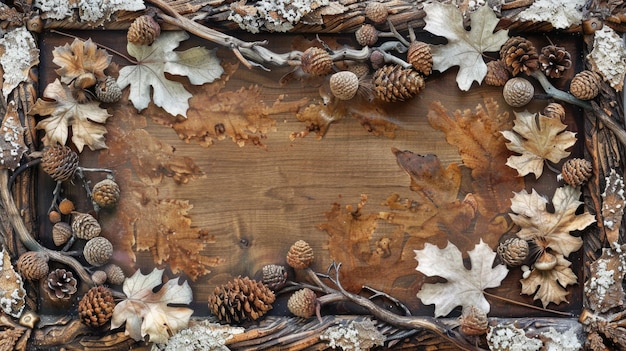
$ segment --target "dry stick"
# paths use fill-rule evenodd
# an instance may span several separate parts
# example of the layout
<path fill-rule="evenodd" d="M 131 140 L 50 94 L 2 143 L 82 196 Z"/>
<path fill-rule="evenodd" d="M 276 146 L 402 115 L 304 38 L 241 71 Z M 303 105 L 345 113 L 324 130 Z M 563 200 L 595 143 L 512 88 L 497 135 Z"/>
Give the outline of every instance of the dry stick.
<path fill-rule="evenodd" d="M 44 247 L 31 236 L 24 222 L 19 213 L 12 196 L 7 186 L 9 177 L 7 168 L 0 170 L 0 199 L 7 212 L 8 218 L 21 242 L 31 251 L 42 252 L 48 255 L 51 260 L 65 264 L 73 269 L 79 276 L 86 285 L 93 286 L 94 284 L 90 276 L 81 263 L 75 259 L 60 252 L 48 249 Z"/>
<path fill-rule="evenodd" d="M 603 111 L 597 103 L 592 102 L 592 109 L 596 118 L 600 120 L 603 124 L 613 132 L 616 137 L 622 144 L 626 146 L 626 131 L 613 119 L 609 115 Z"/>
<path fill-rule="evenodd" d="M 574 315 L 570 313 L 553 310 L 548 309 L 533 305 L 528 304 L 510 299 L 496 295 L 483 291 L 483 294 L 492 298 L 493 298 L 510 303 L 522 306 L 528 308 L 560 315 L 570 317 L 574 317 Z"/>

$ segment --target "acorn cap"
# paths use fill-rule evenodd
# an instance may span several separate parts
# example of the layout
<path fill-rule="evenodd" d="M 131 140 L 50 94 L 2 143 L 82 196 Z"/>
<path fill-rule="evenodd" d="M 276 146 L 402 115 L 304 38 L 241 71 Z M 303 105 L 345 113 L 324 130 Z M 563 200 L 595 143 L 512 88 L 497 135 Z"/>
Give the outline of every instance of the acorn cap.
<path fill-rule="evenodd" d="M 64 222 L 58 222 L 53 226 L 52 231 L 52 237 L 53 241 L 56 246 L 60 246 L 66 243 L 72 235 L 72 228 L 68 223 Z"/>
<path fill-rule="evenodd" d="M 359 86 L 359 80 L 358 76 L 354 73 L 350 71 L 342 71 L 333 74 L 330 79 L 330 89 L 334 96 L 341 100 L 349 100 L 353 98 L 356 94 L 358 90 Z"/>
<path fill-rule="evenodd" d="M 31 280 L 38 280 L 43 278 L 47 276 L 49 271 L 49 264 L 48 266 L 49 257 L 46 253 L 33 251 L 29 251 L 20 255 L 16 264 L 18 270 L 24 278 Z"/>
<path fill-rule="evenodd" d="M 72 221 L 71 225 L 73 233 L 76 237 L 82 239 L 89 240 L 96 237 L 100 235 L 101 231 L 101 227 L 97 220 L 90 214 L 77 212 L 72 212 Z"/>
<path fill-rule="evenodd" d="M 112 285 L 122 285 L 126 277 L 121 267 L 115 264 L 109 263 L 109 264 L 105 265 L 103 269 L 104 271 L 107 275 L 107 281 Z"/>
<path fill-rule="evenodd" d="M 78 167 L 78 163 L 79 159 L 77 154 L 67 146 L 59 145 L 52 145 L 54 146 L 49 146 L 44 149 L 42 154 L 41 163 L 42 169 L 56 181 L 64 181 L 72 178 L 74 175 Z"/>
<path fill-rule="evenodd" d="M 78 305 L 78 310 L 79 316 L 84 323 L 89 326 L 94 328 L 99 327 L 107 323 L 111 319 L 115 306 L 115 302 L 112 294 L 110 290 L 103 286 L 97 286 L 91 288 L 80 301 Z"/>
<path fill-rule="evenodd" d="M 289 298 L 288 303 L 288 308 L 290 312 L 296 316 L 304 318 L 308 318 L 314 315 L 316 310 L 317 301 L 317 297 L 314 291 L 308 288 L 304 288 L 297 291 Z"/>
<path fill-rule="evenodd" d="M 310 47 L 304 51 L 300 59 L 301 63 L 301 68 L 305 73 L 316 76 L 320 76 L 328 74 L 332 72 L 333 61 L 329 53 L 325 50 L 321 48 L 317 47 Z"/>
<path fill-rule="evenodd" d="M 314 258 L 313 250 L 307 242 L 303 240 L 299 240 L 290 247 L 287 255 L 286 260 L 289 266 L 296 269 L 305 269 L 310 265 Z"/>
<path fill-rule="evenodd" d="M 111 242 L 107 239 L 103 237 L 95 237 L 87 242 L 83 250 L 83 254 L 85 259 L 90 265 L 95 266 L 101 266 L 105 264 L 109 261 L 113 254 L 113 246 Z"/>
<path fill-rule="evenodd" d="M 120 193 L 120 189 L 117 183 L 112 180 L 107 178 L 95 184 L 92 191 L 92 200 L 101 208 L 110 208 L 114 207 L 117 203 L 119 199 Z"/>

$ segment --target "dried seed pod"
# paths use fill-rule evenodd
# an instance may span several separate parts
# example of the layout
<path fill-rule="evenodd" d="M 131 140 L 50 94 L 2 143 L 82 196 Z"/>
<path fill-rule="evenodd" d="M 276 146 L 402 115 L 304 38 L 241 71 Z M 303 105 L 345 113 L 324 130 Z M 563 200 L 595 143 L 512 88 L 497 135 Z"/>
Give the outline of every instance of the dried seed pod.
<path fill-rule="evenodd" d="M 568 159 L 563 165 L 561 172 L 561 176 L 565 182 L 573 187 L 577 187 L 583 184 L 588 181 L 592 174 L 592 163 L 588 160 L 577 158 Z"/>
<path fill-rule="evenodd" d="M 373 50 L 370 55 L 370 62 L 372 66 L 374 69 L 378 69 L 384 66 L 385 62 L 385 58 L 383 53 L 381 51 L 377 50 Z"/>
<path fill-rule="evenodd" d="M 367 64 L 363 63 L 356 63 L 348 66 L 348 71 L 352 72 L 357 75 L 357 77 L 361 78 L 369 74 L 370 70 L 369 66 Z"/>
<path fill-rule="evenodd" d="M 460 326 L 460 330 L 463 334 L 468 335 L 474 335 L 476 336 L 486 334 L 489 328 L 488 323 L 487 314 L 483 311 L 473 306 L 459 318 Z"/>
<path fill-rule="evenodd" d="M 101 227 L 97 220 L 90 214 L 77 212 L 72 212 L 72 221 L 71 225 L 73 233 L 76 237 L 82 239 L 89 240 L 96 237 L 100 235 Z"/>
<path fill-rule="evenodd" d="M 97 83 L 95 87 L 95 94 L 98 99 L 102 102 L 107 103 L 114 103 L 119 101 L 122 95 L 122 91 L 116 81 L 116 79 L 108 75 L 105 79 Z"/>
<path fill-rule="evenodd" d="M 523 78 L 516 77 L 508 80 L 503 89 L 503 95 L 505 100 L 510 106 L 515 107 L 521 107 L 529 103 L 532 99 L 534 95 L 534 88 L 532 84 L 527 80 Z"/>
<path fill-rule="evenodd" d="M 553 254 L 549 253 L 545 250 L 537 259 L 534 264 L 534 267 L 538 270 L 544 271 L 551 270 L 557 265 L 557 258 Z"/>
<path fill-rule="evenodd" d="M 500 51 L 500 57 L 507 67 L 507 69 L 511 72 L 513 76 L 516 76 L 520 73 L 530 74 L 539 67 L 539 64 L 537 51 L 532 42 L 522 37 L 517 36 L 509 38 L 501 48 Z"/>
<path fill-rule="evenodd" d="M 113 296 L 110 290 L 103 286 L 97 286 L 92 288 L 83 296 L 78 305 L 78 310 L 79 316 L 85 324 L 91 327 L 99 327 L 107 323 L 111 319 L 115 305 Z"/>
<path fill-rule="evenodd" d="M 69 147 L 61 145 L 55 145 L 44 148 L 41 161 L 42 169 L 56 181 L 64 181 L 73 177 L 78 167 L 78 155 L 72 150 Z"/>
<path fill-rule="evenodd" d="M 541 70 L 549 77 L 554 78 L 560 78 L 563 72 L 571 67 L 572 63 L 570 53 L 563 47 L 558 47 L 554 45 L 549 45 L 542 48 L 539 57 L 539 62 L 541 66 Z"/>
<path fill-rule="evenodd" d="M 301 67 L 304 72 L 311 75 L 318 76 L 326 75 L 332 72 L 333 61 L 329 53 L 325 50 L 321 48 L 317 47 L 310 47 L 304 51 L 300 59 L 301 63 Z"/>
<path fill-rule="evenodd" d="M 349 100 L 353 98 L 356 94 L 358 90 L 359 86 L 359 80 L 358 76 L 354 73 L 349 71 L 342 71 L 333 74 L 330 79 L 330 89 L 333 95 L 337 98 L 341 100 Z"/>
<path fill-rule="evenodd" d="M 369 24 L 363 24 L 355 33 L 356 39 L 359 44 L 363 46 L 371 46 L 375 45 L 378 40 L 379 32 L 373 25 Z"/>
<path fill-rule="evenodd" d="M 375 72 L 373 77 L 374 89 L 377 98 L 385 102 L 403 101 L 416 95 L 424 86 L 424 79 L 419 73 L 412 69 L 404 69 L 398 65 L 388 65 L 379 69 Z"/>
<path fill-rule="evenodd" d="M 314 291 L 308 288 L 304 288 L 297 291 L 289 298 L 287 306 L 290 312 L 296 316 L 304 318 L 309 318 L 315 314 L 317 303 L 317 297 Z"/>
<path fill-rule="evenodd" d="M 107 273 L 102 270 L 97 270 L 92 273 L 91 278 L 95 285 L 101 285 L 105 283 L 107 279 Z"/>
<path fill-rule="evenodd" d="M 419 72 L 420 72 L 426 76 L 430 75 L 432 72 L 433 60 L 429 44 L 419 41 L 414 41 L 410 43 L 407 53 L 407 61 Z"/>
<path fill-rule="evenodd" d="M 510 74 L 504 63 L 500 60 L 494 60 L 496 61 L 491 61 L 487 63 L 487 73 L 485 77 L 485 83 L 492 86 L 504 86 L 509 79 L 510 78 Z"/>
<path fill-rule="evenodd" d="M 49 270 L 49 264 L 48 266 L 49 257 L 46 253 L 33 251 L 29 251 L 20 255 L 16 264 L 18 270 L 24 278 L 31 280 L 38 280 L 44 278 L 48 274 Z"/>
<path fill-rule="evenodd" d="M 366 18 L 367 18 L 373 22 L 378 24 L 383 23 L 387 20 L 389 9 L 387 5 L 383 3 L 377 2 L 369 2 L 365 8 L 365 14 Z"/>
<path fill-rule="evenodd" d="M 35 312 L 31 311 L 28 311 L 23 313 L 20 317 L 19 322 L 20 325 L 31 329 L 34 329 L 36 325 L 40 320 L 40 317 Z"/>
<path fill-rule="evenodd" d="M 305 269 L 310 265 L 314 258 L 313 250 L 307 242 L 303 240 L 298 240 L 291 246 L 289 250 L 287 255 L 286 260 L 289 266 L 296 269 Z"/>
<path fill-rule="evenodd" d="M 564 106 L 558 103 L 553 102 L 551 103 L 550 103 L 545 107 L 543 111 L 543 115 L 550 118 L 558 119 L 564 122 L 565 118 L 565 111 Z"/>
<path fill-rule="evenodd" d="M 507 239 L 500 243 L 497 249 L 497 253 L 500 258 L 502 262 L 511 267 L 519 266 L 525 261 L 528 256 L 529 252 L 529 246 L 527 241 L 518 237 L 512 237 Z"/>
<path fill-rule="evenodd" d="M 122 285 L 126 277 L 122 268 L 115 264 L 110 263 L 103 267 L 104 272 L 107 274 L 107 280 L 109 284 L 116 285 Z"/>
<path fill-rule="evenodd" d="M 48 274 L 47 281 L 47 287 L 46 291 L 52 300 L 56 301 L 59 300 L 68 300 L 76 293 L 77 289 L 77 280 L 73 277 L 73 273 L 64 269 L 56 269 Z"/>
<path fill-rule="evenodd" d="M 221 321 L 227 323 L 240 323 L 256 320 L 272 309 L 272 304 L 275 300 L 275 295 L 269 288 L 262 283 L 246 277 L 237 277 L 226 284 L 215 288 L 214 293 L 209 296 L 208 301 L 208 305 L 213 314 Z"/>
<path fill-rule="evenodd" d="M 120 189 L 117 183 L 110 179 L 104 179 L 94 185 L 92 192 L 92 200 L 101 208 L 111 208 L 115 206 L 119 198 L 120 193 Z"/>
<path fill-rule="evenodd" d="M 159 37 L 160 33 L 160 27 L 153 17 L 148 15 L 143 15 L 136 18 L 130 26 L 127 33 L 127 41 L 134 44 L 139 45 L 150 45 Z"/>
<path fill-rule="evenodd" d="M 84 258 L 90 265 L 95 266 L 101 266 L 105 264 L 109 261 L 113 254 L 113 246 L 111 242 L 107 239 L 103 237 L 95 237 L 88 241 L 84 247 L 83 252 Z"/>
<path fill-rule="evenodd" d="M 280 290 L 285 284 L 288 276 L 287 272 L 284 266 L 271 264 L 272 265 L 265 265 L 262 269 L 263 275 L 262 282 L 269 288 L 274 291 Z"/>
<path fill-rule="evenodd" d="M 52 231 L 52 237 L 53 241 L 56 246 L 60 246 L 64 244 L 69 240 L 73 233 L 72 230 L 71 225 L 65 222 L 58 222 L 53 226 Z"/>
<path fill-rule="evenodd" d="M 590 100 L 594 98 L 599 94 L 601 85 L 601 79 L 600 75 L 592 71 L 588 70 L 584 70 L 575 75 L 570 84 L 570 93 L 579 99 L 584 100 Z"/>
<path fill-rule="evenodd" d="M 67 199 L 62 199 L 64 200 L 61 200 L 58 206 L 60 214 L 67 215 L 71 213 L 74 209 L 74 204 L 71 200 Z"/>

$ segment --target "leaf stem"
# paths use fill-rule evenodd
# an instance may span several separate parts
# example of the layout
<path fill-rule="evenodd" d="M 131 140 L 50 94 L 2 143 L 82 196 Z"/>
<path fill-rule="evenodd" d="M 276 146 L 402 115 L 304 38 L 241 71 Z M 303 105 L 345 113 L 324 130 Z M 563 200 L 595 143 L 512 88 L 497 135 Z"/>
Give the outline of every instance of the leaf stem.
<path fill-rule="evenodd" d="M 95 42 L 94 42 L 96 46 L 97 46 L 106 50 L 112 52 L 122 58 L 135 65 L 139 65 L 139 62 L 120 52 L 116 50 L 102 44 Z M 51 32 L 64 36 L 69 37 L 76 39 L 85 41 L 85 39 L 71 34 L 59 31 L 54 29 L 50 29 Z"/>
<path fill-rule="evenodd" d="M 510 303 L 541 311 L 560 315 L 569 317 L 573 317 L 574 315 L 570 313 L 566 312 L 557 311 L 548 309 L 533 305 L 528 304 L 510 299 L 496 295 L 483 291 L 483 294 L 492 298 L 493 298 Z"/>

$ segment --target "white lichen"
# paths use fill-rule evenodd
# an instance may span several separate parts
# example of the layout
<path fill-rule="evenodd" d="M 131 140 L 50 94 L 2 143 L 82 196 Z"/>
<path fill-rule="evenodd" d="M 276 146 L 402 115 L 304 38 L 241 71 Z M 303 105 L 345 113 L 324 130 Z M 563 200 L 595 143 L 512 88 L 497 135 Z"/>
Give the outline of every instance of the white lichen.
<path fill-rule="evenodd" d="M 37 49 L 35 41 L 31 33 L 24 27 L 18 27 L 5 34 L 0 40 L 0 45 L 4 46 L 4 52 L 0 58 L 0 63 L 3 68 L 3 81 L 2 92 L 5 100 L 7 100 L 9 94 L 22 82 L 27 81 L 30 68 L 39 63 L 39 50 Z"/>
<path fill-rule="evenodd" d="M 589 292 L 597 295 L 598 304 L 602 304 L 603 299 L 608 292 L 615 283 L 614 277 L 615 273 L 614 271 L 607 268 L 608 259 L 599 259 L 595 262 L 596 270 L 595 275 L 591 277 L 589 281 L 585 286 L 585 290 Z"/>
<path fill-rule="evenodd" d="M 608 26 L 604 26 L 595 32 L 593 49 L 587 57 L 595 71 L 601 74 L 604 80 L 608 82 L 612 87 L 618 91 L 622 91 L 624 78 L 626 71 L 626 51 L 621 36 Z"/>
<path fill-rule="evenodd" d="M 555 29 L 565 29 L 582 23 L 582 9 L 585 4 L 586 0 L 536 0 L 530 7 L 523 11 L 518 15 L 518 19 L 523 21 L 546 22 L 550 22 Z"/>
<path fill-rule="evenodd" d="M 81 22 L 88 22 L 94 24 L 100 24 L 105 21 L 110 19 L 112 14 L 118 11 L 137 11 L 145 9 L 145 5 L 142 0 L 81 0 L 77 1 L 57 0 L 35 0 L 34 7 L 39 8 L 43 13 L 44 17 L 57 20 L 62 20 L 74 17 L 74 11 L 78 9 L 78 17 Z"/>
<path fill-rule="evenodd" d="M 292 29 L 294 25 L 298 23 L 308 14 L 331 3 L 330 0 L 261 0 L 256 2 L 252 5 L 246 5 L 245 0 L 231 4 L 231 13 L 228 19 L 237 23 L 243 29 L 252 33 L 258 33 L 261 29 L 273 32 L 286 32 Z"/>
<path fill-rule="evenodd" d="M 579 340 L 579 338 L 574 328 L 569 328 L 565 333 L 560 333 L 551 326 L 548 331 L 540 334 L 546 340 L 544 344 L 544 351 L 576 351 L 582 349 L 582 345 Z"/>
<path fill-rule="evenodd" d="M 26 292 L 23 285 L 23 281 L 20 275 L 13 268 L 9 254 L 4 248 L 0 246 L 0 309 L 12 317 L 19 318 L 24 310 Z"/>
<path fill-rule="evenodd" d="M 227 326 L 203 320 L 195 324 L 188 328 L 179 331 L 171 337 L 166 344 L 153 344 L 152 351 L 228 351 L 229 349 L 225 344 L 227 340 L 233 337 L 233 335 L 244 333 L 245 328 Z"/>
<path fill-rule="evenodd" d="M 518 328 L 511 324 L 504 324 L 496 326 L 492 326 L 487 334 L 487 339 L 490 350 L 495 351 L 537 351 L 543 346 L 543 342 L 538 339 L 528 338 L 523 330 Z"/>
<path fill-rule="evenodd" d="M 366 351 L 378 345 L 383 345 L 385 340 L 384 336 L 376 327 L 374 323 L 371 319 L 366 319 L 359 321 L 351 321 L 346 324 L 341 324 L 328 328 L 320 336 L 320 340 L 327 340 L 330 347 L 334 349 L 338 347 L 346 351 Z"/>
<path fill-rule="evenodd" d="M 624 180 L 622 176 L 617 173 L 613 168 L 608 177 L 604 178 L 606 183 L 604 191 L 601 195 L 603 200 L 602 209 L 603 223 L 606 228 L 612 231 L 617 231 L 622 219 L 626 205 L 626 200 L 624 194 Z"/>

